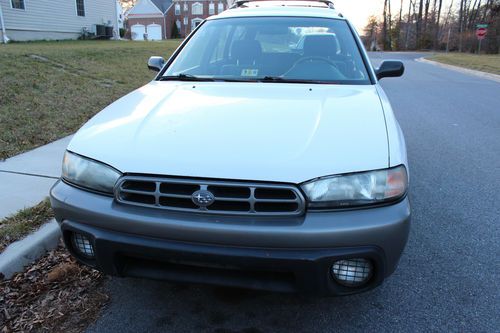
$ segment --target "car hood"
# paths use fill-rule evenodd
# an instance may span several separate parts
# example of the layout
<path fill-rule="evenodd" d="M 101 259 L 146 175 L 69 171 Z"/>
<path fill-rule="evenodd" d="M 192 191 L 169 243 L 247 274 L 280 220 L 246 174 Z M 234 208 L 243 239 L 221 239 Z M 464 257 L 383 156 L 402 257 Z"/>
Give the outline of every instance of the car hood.
<path fill-rule="evenodd" d="M 154 81 L 118 100 L 94 117 L 78 131 L 67 148 L 71 151 L 104 162 L 125 173 L 132 173 L 225 179 L 271 181 L 297 183 L 328 175 L 384 168 L 388 167 L 389 160 L 386 128 L 383 111 L 375 85 L 315 85 L 274 83 L 162 82 Z"/>

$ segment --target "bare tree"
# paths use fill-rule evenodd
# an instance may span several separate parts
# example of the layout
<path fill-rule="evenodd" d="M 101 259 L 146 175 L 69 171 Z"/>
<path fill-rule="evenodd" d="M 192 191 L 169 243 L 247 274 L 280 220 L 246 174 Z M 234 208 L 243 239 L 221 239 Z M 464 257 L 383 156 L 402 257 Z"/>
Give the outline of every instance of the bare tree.
<path fill-rule="evenodd" d="M 423 31 L 426 32 L 427 32 L 427 28 L 429 12 L 430 0 L 426 0 L 425 3 L 424 23 L 423 27 Z"/>
<path fill-rule="evenodd" d="M 403 4 L 403 0 L 401 0 L 400 4 L 399 19 L 398 25 L 401 26 L 402 22 L 402 18 Z"/>
<path fill-rule="evenodd" d="M 446 50 L 457 50 L 461 52 L 476 52 L 478 41 L 474 34 L 477 24 L 489 24 L 488 34 L 482 43 L 484 46 L 483 51 L 489 53 L 499 53 L 500 45 L 500 0 L 409 0 L 408 8 L 404 7 L 406 3 L 402 0 L 397 2 L 400 6 L 395 18 L 391 17 L 394 3 L 389 0 L 384 0 L 383 14 L 380 18 L 378 25 L 380 36 L 378 40 L 385 50 L 391 50 L 433 48 L 437 50 L 443 49 L 446 44 Z M 373 41 L 373 33 L 368 40 Z"/>
<path fill-rule="evenodd" d="M 413 0 L 410 0 L 408 11 L 407 22 L 406 32 L 405 43 L 405 49 L 408 50 L 409 46 L 409 38 L 411 27 L 411 20 L 412 16 L 411 13 L 412 5 L 414 9 L 414 5 Z"/>
<path fill-rule="evenodd" d="M 486 18 L 489 8 L 492 6 L 493 0 L 488 0 L 485 6 L 482 19 L 481 20 L 482 22 L 486 21 Z"/>
<path fill-rule="evenodd" d="M 134 6 L 137 1 L 138 0 L 119 0 L 121 4 L 124 9 L 128 9 Z"/>
<path fill-rule="evenodd" d="M 377 49 L 377 42 L 379 26 L 379 22 L 375 16 L 371 15 L 368 20 L 368 22 L 365 28 L 364 29 L 364 34 L 363 38 L 366 48 L 370 50 L 371 51 L 376 51 Z"/>
<path fill-rule="evenodd" d="M 392 27 L 393 29 L 392 22 L 391 3 L 391 1 L 389 0 L 387 0 L 388 4 L 388 31 L 388 37 L 389 49 L 392 50 Z"/>
<path fill-rule="evenodd" d="M 439 5 L 438 5 L 436 21 L 436 26 L 434 38 L 434 49 L 437 49 L 439 45 L 440 33 L 440 21 L 442 6 L 442 0 L 439 0 Z"/>
<path fill-rule="evenodd" d="M 424 4 L 423 0 L 420 0 L 419 6 L 419 10 L 417 18 L 416 27 L 416 35 L 417 47 L 418 49 L 421 45 L 421 41 L 422 25 L 423 8 Z"/>
<path fill-rule="evenodd" d="M 383 46 L 384 50 L 390 50 L 390 42 L 388 30 L 388 4 L 389 0 L 384 0 L 383 17 L 382 35 L 383 41 Z"/>
<path fill-rule="evenodd" d="M 459 52 L 462 52 L 462 43 L 464 19 L 464 13 L 465 1 L 467 0 L 460 0 L 459 20 Z"/>

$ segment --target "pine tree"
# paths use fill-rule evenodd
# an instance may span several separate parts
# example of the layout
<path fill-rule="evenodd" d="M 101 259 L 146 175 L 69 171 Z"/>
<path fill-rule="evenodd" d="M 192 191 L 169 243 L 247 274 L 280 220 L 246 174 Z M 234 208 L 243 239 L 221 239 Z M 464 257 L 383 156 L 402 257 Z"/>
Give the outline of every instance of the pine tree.
<path fill-rule="evenodd" d="M 174 39 L 180 38 L 180 35 L 179 30 L 177 26 L 176 22 L 174 22 L 173 25 L 171 33 L 171 38 Z"/>

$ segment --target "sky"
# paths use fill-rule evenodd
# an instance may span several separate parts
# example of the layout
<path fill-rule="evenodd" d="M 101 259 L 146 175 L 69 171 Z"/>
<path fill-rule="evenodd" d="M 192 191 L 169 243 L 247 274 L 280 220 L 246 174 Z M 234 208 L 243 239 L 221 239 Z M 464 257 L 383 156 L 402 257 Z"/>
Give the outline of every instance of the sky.
<path fill-rule="evenodd" d="M 335 0 L 334 2 L 336 10 L 341 13 L 354 24 L 359 33 L 361 34 L 365 26 L 370 15 L 374 15 L 378 16 L 382 14 L 383 8 L 383 0 Z"/>

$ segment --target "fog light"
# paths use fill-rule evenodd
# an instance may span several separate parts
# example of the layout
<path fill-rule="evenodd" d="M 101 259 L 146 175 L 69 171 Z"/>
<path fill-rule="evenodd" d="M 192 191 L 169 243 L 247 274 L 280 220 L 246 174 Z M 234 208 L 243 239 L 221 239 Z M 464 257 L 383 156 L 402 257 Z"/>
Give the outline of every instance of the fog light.
<path fill-rule="evenodd" d="M 73 233 L 72 238 L 74 248 L 83 256 L 87 258 L 94 258 L 94 249 L 92 244 L 89 239 L 85 236 L 81 234 L 77 233 Z"/>
<path fill-rule="evenodd" d="M 367 282 L 371 277 L 373 273 L 373 264 L 368 260 L 359 258 L 357 259 L 340 260 L 333 263 L 332 270 L 332 274 L 335 280 L 341 284 L 346 286 L 353 287 L 359 286 Z"/>

